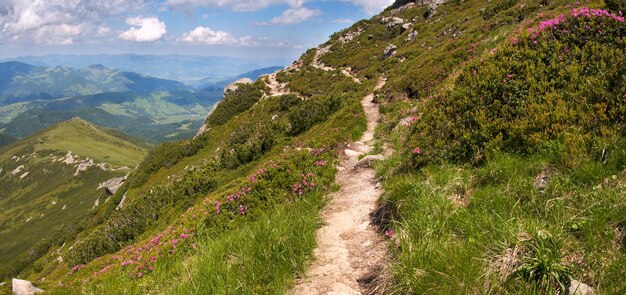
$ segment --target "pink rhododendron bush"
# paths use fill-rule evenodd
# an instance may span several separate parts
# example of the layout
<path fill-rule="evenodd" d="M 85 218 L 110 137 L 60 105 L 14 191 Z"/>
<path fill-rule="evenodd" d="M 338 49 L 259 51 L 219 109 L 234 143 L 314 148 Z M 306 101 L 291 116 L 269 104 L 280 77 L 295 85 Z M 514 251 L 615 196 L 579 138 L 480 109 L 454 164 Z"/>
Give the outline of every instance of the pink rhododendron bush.
<path fill-rule="evenodd" d="M 412 125 L 406 153 L 414 159 L 411 165 L 418 166 L 435 161 L 469 162 L 479 163 L 498 152 L 521 153 L 544 152 L 568 165 L 574 165 L 586 159 L 605 160 L 618 163 L 625 157 L 621 145 L 626 119 L 626 27 L 622 13 L 584 7 L 566 7 L 562 14 L 540 17 L 491 52 L 469 63 L 457 80 L 453 89 L 422 104 L 424 115 Z"/>

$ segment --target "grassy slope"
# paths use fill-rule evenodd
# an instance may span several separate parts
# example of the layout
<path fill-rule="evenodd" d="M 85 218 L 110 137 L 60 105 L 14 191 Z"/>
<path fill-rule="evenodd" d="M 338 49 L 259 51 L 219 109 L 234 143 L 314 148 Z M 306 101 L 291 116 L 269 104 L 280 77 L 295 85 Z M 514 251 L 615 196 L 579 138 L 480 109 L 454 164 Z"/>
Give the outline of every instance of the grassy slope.
<path fill-rule="evenodd" d="M 97 163 L 110 163 L 110 168 L 131 167 L 136 166 L 146 153 L 146 147 L 134 143 L 126 136 L 117 132 L 101 129 L 79 119 L 73 119 L 53 126 L 33 136 L 15 143 L 5 148 L 0 155 L 0 167 L 4 170 L 0 174 L 0 185 L 3 189 L 0 193 L 0 229 L 1 250 L 3 254 L 0 258 L 0 271 L 4 277 L 6 271 L 24 266 L 19 261 L 26 259 L 27 250 L 31 249 L 28 255 L 34 258 L 41 247 L 53 240 L 61 240 L 75 229 L 81 217 L 97 211 L 96 202 L 103 203 L 108 199 L 103 189 L 97 190 L 99 183 L 114 177 L 122 176 L 130 170 L 106 171 L 94 166 L 74 177 L 76 167 L 53 161 L 55 159 L 64 158 L 69 150 L 82 159 L 91 158 Z M 11 175 L 12 171 L 21 165 L 25 166 L 19 174 Z M 27 172 L 23 179 L 19 177 Z"/>
<path fill-rule="evenodd" d="M 184 90 L 179 91 L 142 93 L 138 92 L 112 92 L 64 98 L 46 101 L 42 100 L 16 103 L 0 107 L 1 127 L 5 133 L 21 138 L 28 136 L 51 125 L 76 117 L 80 117 L 104 127 L 119 129 L 132 136 L 156 143 L 178 140 L 191 137 L 201 125 L 212 105 L 223 96 L 222 90 L 210 90 L 195 92 Z"/>
<path fill-rule="evenodd" d="M 354 82 L 340 75 L 334 75 L 336 87 L 326 87 L 328 94 L 340 97 L 341 108 L 297 136 L 281 129 L 289 125 L 289 115 L 295 109 L 282 109 L 280 105 L 281 96 L 264 99 L 222 124 L 212 125 L 205 134 L 193 140 L 180 143 L 174 150 L 198 145 L 199 149 L 190 155 L 162 166 L 144 178 L 132 174 L 128 183 L 135 183 L 124 189 L 127 195 L 126 204 L 141 204 L 155 188 L 175 189 L 170 195 L 181 201 L 165 205 L 137 238 L 121 243 L 135 249 L 153 238 L 169 226 L 182 226 L 194 233 L 190 242 L 168 254 L 148 251 L 140 258 L 147 261 L 147 255 L 154 255 L 158 263 L 147 262 L 154 271 L 143 271 L 141 280 L 137 278 L 137 271 L 120 265 L 126 259 L 139 259 L 131 253 L 121 251 L 98 258 L 73 275 L 68 275 L 69 265 L 46 257 L 37 262 L 43 269 L 23 273 L 35 281 L 42 276 L 46 277 L 44 288 L 51 291 L 61 283 L 65 285 L 59 292 L 77 292 L 98 293 L 105 289 L 113 293 L 144 293 L 150 290 L 162 290 L 183 293 L 190 287 L 194 293 L 202 293 L 201 284 L 211 285 L 216 294 L 233 293 L 280 293 L 294 281 L 293 272 L 302 272 L 313 250 L 318 211 L 324 202 L 324 196 L 334 177 L 334 167 L 330 164 L 335 157 L 334 145 L 359 137 L 365 128 L 365 120 L 358 100 L 366 93 L 355 89 L 345 92 L 345 85 Z M 219 168 L 210 175 L 217 185 L 204 193 L 178 196 L 179 180 L 194 179 L 191 170 L 204 171 L 215 168 L 214 159 L 219 160 L 232 146 L 230 142 L 250 126 L 260 128 L 269 125 L 278 129 L 273 138 L 273 148 L 248 163 L 243 163 L 231 168 Z M 231 222 L 211 220 L 220 216 L 213 207 L 214 200 L 224 201 L 226 194 L 249 182 L 248 176 L 259 168 L 268 167 L 273 160 L 284 166 L 293 167 L 270 179 L 261 187 L 255 187 L 251 194 L 255 195 L 256 190 L 265 191 L 245 202 L 251 209 L 245 216 L 239 218 L 235 206 Z M 304 192 L 300 197 L 292 192 L 292 186 L 301 176 L 297 171 L 314 174 L 316 189 Z M 221 280 L 227 273 L 206 279 L 206 267 L 223 270 L 224 266 L 246 279 Z M 295 150 L 294 146 L 321 148 L 331 152 L 316 156 L 308 152 Z M 87 229 L 78 235 L 78 240 L 88 240 L 93 230 Z M 67 259 L 73 255 L 64 247 L 58 254 Z M 259 275 L 261 269 L 267 269 L 269 264 L 277 271 Z M 120 201 L 120 192 L 113 197 L 113 204 Z M 313 161 L 328 161 L 322 166 L 315 166 Z M 190 212 L 197 212 L 198 219 L 189 218 Z M 167 239 L 170 244 L 176 237 L 168 233 Z M 374 87 L 368 81 L 363 88 Z M 104 268 L 102 274 L 91 276 Z M 250 263 L 237 263 L 240 259 Z M 310 100 L 326 100 L 314 97 Z M 184 213 L 189 205 L 192 209 Z M 138 169 L 143 171 L 145 164 Z M 192 241 L 196 248 L 190 247 Z M 232 257 L 225 261 L 223 257 Z"/>
<path fill-rule="evenodd" d="M 130 248 L 97 259 L 70 276 L 69 264 L 43 260 L 43 272 L 26 274 L 34 281 L 46 275 L 45 289 L 61 293 L 144 293 L 148 292 L 201 293 L 205 286 L 217 294 L 282 293 L 302 269 L 311 253 L 317 211 L 323 191 L 312 191 L 293 202 L 259 203 L 265 209 L 232 220 L 225 226 L 214 211 L 206 217 L 195 218 L 213 209 L 213 204 L 246 183 L 246 177 L 272 159 L 294 164 L 289 146 L 330 147 L 359 135 L 364 125 L 356 98 L 364 94 L 382 73 L 390 79 L 379 95 L 385 117 L 378 136 L 393 142 L 395 150 L 403 152 L 411 143 L 403 126 L 396 127 L 401 118 L 419 115 L 420 105 L 431 97 L 450 89 L 468 61 L 479 58 L 539 14 L 558 9 L 570 1 L 549 1 L 548 5 L 521 0 L 517 1 L 454 1 L 440 7 L 434 16 L 425 18 L 426 8 L 409 9 L 398 14 L 405 19 L 417 18 L 414 26 L 419 33 L 415 42 L 404 41 L 410 30 L 387 29 L 378 17 L 357 23 L 351 30 L 363 28 L 364 32 L 353 41 L 346 44 L 338 42 L 339 32 L 328 43 L 333 51 L 322 58 L 322 62 L 335 67 L 348 66 L 367 82 L 360 86 L 341 79 L 328 84 L 318 81 L 319 73 L 311 68 L 277 77 L 306 94 L 321 95 L 351 91 L 356 95 L 338 112 L 298 137 L 280 137 L 272 150 L 247 164 L 215 173 L 219 186 L 206 194 L 208 202 L 204 204 L 201 197 L 195 198 L 191 210 L 179 217 L 184 209 L 168 208 L 136 238 L 123 244 Z M 546 291 L 507 273 L 538 253 L 544 253 L 550 266 L 571 268 L 574 276 L 606 293 L 619 293 L 623 288 L 619 275 L 623 275 L 624 250 L 618 239 L 623 222 L 623 172 L 592 162 L 577 167 L 564 167 L 549 156 L 492 154 L 488 161 L 478 165 L 435 163 L 416 169 L 406 165 L 414 160 L 410 154 L 398 153 L 379 166 L 387 192 L 385 199 L 394 208 L 390 227 L 396 232 L 391 244 L 396 293 L 541 293 Z M 174 175 L 184 176 L 192 165 L 203 169 L 227 147 L 240 126 L 265 122 L 276 112 L 283 121 L 289 114 L 276 111 L 280 101 L 269 99 L 234 117 L 222 125 L 213 126 L 204 136 L 183 144 L 189 146 L 204 141 L 199 150 L 155 171 L 128 192 L 129 199 L 139 201 L 156 185 L 175 185 Z M 165 251 L 155 256 L 158 262 L 152 263 L 134 253 L 154 255 L 153 247 L 142 247 L 170 225 L 179 230 L 190 229 L 194 236 L 173 252 L 171 245 L 181 231 L 167 233 Z M 556 171 L 545 193 L 539 193 L 531 186 L 536 174 L 549 167 Z M 266 196 L 283 196 L 285 188 L 279 185 L 282 175 L 266 184 L 272 190 Z M 382 61 L 382 51 L 391 41 L 399 47 L 397 57 Z M 120 265 L 129 259 L 141 261 L 142 269 Z M 333 171 L 328 170 L 319 181 L 331 182 Z M 311 61 L 313 50 L 303 56 L 306 65 Z M 300 169 L 309 169 L 311 158 L 307 158 Z M 154 270 L 142 272 L 148 266 Z"/>

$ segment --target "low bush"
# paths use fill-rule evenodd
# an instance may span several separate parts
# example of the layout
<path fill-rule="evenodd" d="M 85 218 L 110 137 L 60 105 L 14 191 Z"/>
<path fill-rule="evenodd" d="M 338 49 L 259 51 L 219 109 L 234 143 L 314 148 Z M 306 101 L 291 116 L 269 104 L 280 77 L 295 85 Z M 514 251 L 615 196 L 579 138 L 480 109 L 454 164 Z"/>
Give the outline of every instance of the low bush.
<path fill-rule="evenodd" d="M 546 150 L 564 155 L 564 163 L 574 164 L 590 157 L 597 140 L 623 136 L 626 119 L 626 30 L 623 17 L 605 11 L 580 7 L 551 19 L 543 21 L 536 27 L 530 28 L 527 34 L 514 37 L 509 43 L 499 47 L 483 58 L 470 63 L 456 81 L 453 89 L 440 97 L 432 99 L 424 105 L 423 115 L 412 127 L 406 154 L 412 154 L 414 164 L 419 165 L 434 160 L 448 160 L 456 162 L 481 162 L 490 154 L 501 152 L 525 153 Z"/>
<path fill-rule="evenodd" d="M 341 107 L 341 100 L 335 96 L 318 96 L 305 101 L 296 107 L 288 113 L 289 122 L 291 126 L 290 133 L 293 135 L 297 135 L 306 131 L 315 124 L 324 121 Z"/>

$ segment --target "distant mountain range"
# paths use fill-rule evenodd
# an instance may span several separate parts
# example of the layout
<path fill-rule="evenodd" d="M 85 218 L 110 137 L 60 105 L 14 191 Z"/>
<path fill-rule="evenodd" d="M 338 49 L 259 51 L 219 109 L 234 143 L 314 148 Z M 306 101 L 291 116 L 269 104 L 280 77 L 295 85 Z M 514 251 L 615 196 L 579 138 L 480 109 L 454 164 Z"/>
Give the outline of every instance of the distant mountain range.
<path fill-rule="evenodd" d="M 50 67 L 60 66 L 78 68 L 85 68 L 95 64 L 99 64 L 109 68 L 139 73 L 157 78 L 180 81 L 193 86 L 227 80 L 240 74 L 262 68 L 273 66 L 282 66 L 290 63 L 292 59 L 274 59 L 248 60 L 229 57 L 172 55 L 141 55 L 129 54 L 111 55 L 107 54 L 91 55 L 64 55 L 53 54 L 42 56 L 27 56 L 1 60 L 0 61 L 17 61 L 37 66 Z"/>
<path fill-rule="evenodd" d="M 18 62 L 0 63 L 0 105 L 36 99 L 42 99 L 46 100 L 55 98 L 111 92 L 122 92 L 131 91 L 148 93 L 158 91 L 187 90 L 192 89 L 180 82 L 145 76 L 135 73 L 109 69 L 99 65 L 93 65 L 84 69 L 68 68 L 59 66 L 51 67 L 34 66 Z"/>
<path fill-rule="evenodd" d="M 241 78 L 257 79 L 260 75 L 276 71 L 281 67 L 271 67 L 255 70 L 227 78 L 223 81 L 211 82 L 211 78 L 203 79 L 197 90 L 178 81 L 161 79 L 136 73 L 110 69 L 100 65 L 92 65 L 82 69 L 58 66 L 51 67 L 35 66 L 19 62 L 12 61 L 0 63 L 0 146 L 5 145 L 49 126 L 75 117 L 79 117 L 101 126 L 118 129 L 135 137 L 154 143 L 190 138 L 202 124 L 211 107 L 222 98 L 224 87 L 230 83 Z"/>

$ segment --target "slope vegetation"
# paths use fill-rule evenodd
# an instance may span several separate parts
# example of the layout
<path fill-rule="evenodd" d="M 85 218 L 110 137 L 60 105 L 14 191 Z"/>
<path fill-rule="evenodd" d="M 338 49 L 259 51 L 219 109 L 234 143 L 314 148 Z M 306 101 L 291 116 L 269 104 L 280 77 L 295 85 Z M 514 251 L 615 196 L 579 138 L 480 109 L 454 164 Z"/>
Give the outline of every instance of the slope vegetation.
<path fill-rule="evenodd" d="M 321 211 L 333 190 L 337 162 L 348 143 L 361 137 L 368 123 L 360 102 L 384 76 L 388 82 L 372 96 L 380 105 L 381 117 L 371 152 L 395 151 L 389 158 L 375 165 L 384 189 L 374 220 L 389 246 L 390 263 L 355 283 L 349 265 L 337 278 L 349 278 L 350 291 L 395 294 L 564 294 L 576 288 L 592 288 L 602 294 L 624 294 L 625 259 L 624 228 L 625 139 L 624 21 L 619 11 L 605 11 L 605 2 L 539 1 L 466 1 L 399 1 L 383 13 L 333 35 L 328 42 L 310 50 L 290 66 L 227 95 L 207 119 L 205 132 L 193 139 L 163 145 L 153 150 L 112 199 L 112 204 L 124 203 L 123 209 L 96 216 L 68 247 L 52 249 L 63 261 L 46 256 L 34 263 L 40 267 L 20 273 L 52 293 L 287 294 L 296 282 L 314 281 L 324 261 L 313 262 Z M 325 241 L 319 241 L 319 253 L 325 253 Z M 360 256 L 348 253 L 347 261 Z"/>
<path fill-rule="evenodd" d="M 80 222 L 86 217 L 98 211 L 101 203 L 104 207 L 110 198 L 100 184 L 112 178 L 124 176 L 144 158 L 146 151 L 144 146 L 134 142 L 123 134 L 98 128 L 80 119 L 75 119 L 52 126 L 41 132 L 6 147 L 0 154 L 0 207 L 2 212 L 0 216 L 0 249 L 3 254 L 0 258 L 0 276 L 4 277 L 16 273 L 43 254 L 53 245 L 60 245 L 71 238 L 85 225 Z"/>

